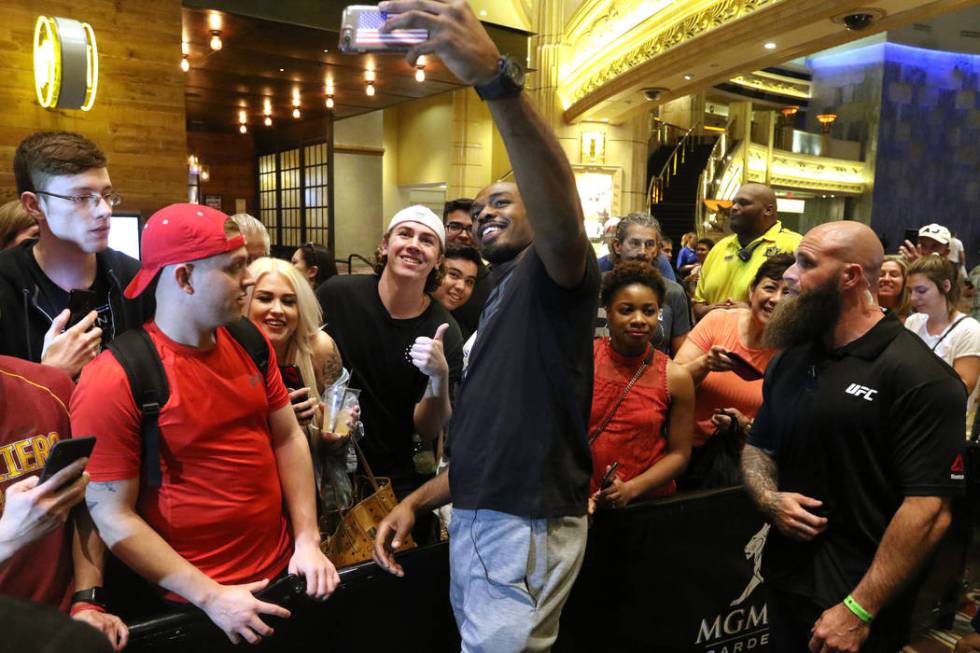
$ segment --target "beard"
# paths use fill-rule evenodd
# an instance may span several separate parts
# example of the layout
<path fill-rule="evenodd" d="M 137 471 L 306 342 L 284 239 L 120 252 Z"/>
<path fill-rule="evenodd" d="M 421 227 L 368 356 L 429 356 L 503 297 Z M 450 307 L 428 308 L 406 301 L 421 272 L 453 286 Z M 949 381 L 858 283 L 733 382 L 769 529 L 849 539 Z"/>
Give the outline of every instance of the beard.
<path fill-rule="evenodd" d="M 523 244 L 505 243 L 498 243 L 499 237 L 489 244 L 482 245 L 480 252 L 484 259 L 490 263 L 496 265 L 502 264 L 515 258 L 522 251 L 527 247 L 527 243 Z"/>
<path fill-rule="evenodd" d="M 837 323 L 840 316 L 842 303 L 836 279 L 832 279 L 824 285 L 796 296 L 785 297 L 778 304 L 764 330 L 763 337 L 763 345 L 769 348 L 784 349 L 817 341 L 829 335 Z"/>

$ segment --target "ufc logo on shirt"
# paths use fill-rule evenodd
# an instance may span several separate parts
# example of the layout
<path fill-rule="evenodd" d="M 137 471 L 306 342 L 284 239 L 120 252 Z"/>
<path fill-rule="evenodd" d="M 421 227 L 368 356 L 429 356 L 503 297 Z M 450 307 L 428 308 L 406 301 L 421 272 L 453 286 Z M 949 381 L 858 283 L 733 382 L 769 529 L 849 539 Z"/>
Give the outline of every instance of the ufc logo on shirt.
<path fill-rule="evenodd" d="M 859 384 L 851 383 L 845 391 L 845 393 L 857 397 L 862 397 L 869 402 L 873 401 L 873 397 L 878 391 Z"/>

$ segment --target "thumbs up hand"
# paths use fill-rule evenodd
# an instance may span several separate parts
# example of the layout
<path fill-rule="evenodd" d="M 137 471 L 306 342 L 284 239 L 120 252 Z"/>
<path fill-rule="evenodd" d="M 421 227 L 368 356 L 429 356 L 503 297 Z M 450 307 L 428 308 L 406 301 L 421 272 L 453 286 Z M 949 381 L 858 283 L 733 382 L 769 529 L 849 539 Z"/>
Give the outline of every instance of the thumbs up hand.
<path fill-rule="evenodd" d="M 449 328 L 449 323 L 443 323 L 437 329 L 433 338 L 423 337 L 418 337 L 409 352 L 410 361 L 425 375 L 431 378 L 437 377 L 441 379 L 448 379 L 448 365 L 444 353 L 443 339 L 445 331 Z"/>

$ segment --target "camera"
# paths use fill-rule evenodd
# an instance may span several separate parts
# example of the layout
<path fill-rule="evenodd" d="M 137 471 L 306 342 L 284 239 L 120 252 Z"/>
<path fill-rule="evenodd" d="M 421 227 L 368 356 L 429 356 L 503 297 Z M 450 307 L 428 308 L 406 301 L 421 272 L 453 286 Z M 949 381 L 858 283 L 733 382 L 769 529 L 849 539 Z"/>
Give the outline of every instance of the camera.
<path fill-rule="evenodd" d="M 878 21 L 886 15 L 882 9 L 867 7 L 853 9 L 849 12 L 839 14 L 831 18 L 832 22 L 843 25 L 848 31 L 862 31 L 867 29 L 874 23 Z"/>
<path fill-rule="evenodd" d="M 669 90 L 665 88 L 659 87 L 652 87 L 650 88 L 646 88 L 642 90 L 643 96 L 649 101 L 655 101 L 659 99 L 663 94 Z"/>
<path fill-rule="evenodd" d="M 875 16 L 869 13 L 853 13 L 843 17 L 844 24 L 847 29 L 853 31 L 861 31 L 867 28 L 874 21 Z"/>

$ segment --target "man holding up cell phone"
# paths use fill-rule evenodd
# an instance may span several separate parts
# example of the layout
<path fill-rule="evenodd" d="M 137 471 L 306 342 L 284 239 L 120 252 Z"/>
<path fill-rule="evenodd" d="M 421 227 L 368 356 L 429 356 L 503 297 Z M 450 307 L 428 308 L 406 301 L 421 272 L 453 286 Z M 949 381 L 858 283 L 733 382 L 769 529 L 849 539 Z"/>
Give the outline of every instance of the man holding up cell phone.
<path fill-rule="evenodd" d="M 255 597 L 274 578 L 287 572 L 305 576 L 308 596 L 326 600 L 340 581 L 335 569 L 320 550 L 310 449 L 289 401 L 271 344 L 257 327 L 241 316 L 251 279 L 244 240 L 236 224 L 220 211 L 194 204 L 174 204 L 151 215 L 142 234 L 143 265 L 125 292 L 132 299 L 155 287 L 157 314 L 143 329 L 126 336 L 84 369 L 70 406 L 74 431 L 95 434 L 98 440 L 88 470 L 92 477 L 85 499 L 100 534 L 118 558 L 149 581 L 165 589 L 170 600 L 187 601 L 201 608 L 232 642 L 255 643 L 274 632 L 260 615 L 291 616 L 288 610 Z M 136 402 L 116 345 L 140 337 L 159 357 L 170 393 L 158 408 L 156 435 L 142 433 L 141 424 L 150 407 Z M 250 334 L 267 361 L 264 372 L 251 350 L 233 333 Z M 144 438 L 155 445 L 140 447 Z"/>
<path fill-rule="evenodd" d="M 80 134 L 69 132 L 38 132 L 25 138 L 17 148 L 13 165 L 20 199 L 25 209 L 38 222 L 40 238 L 0 252 L 0 353 L 59 367 L 74 378 L 105 344 L 127 329 L 138 327 L 152 312 L 152 300 L 125 301 L 122 290 L 138 269 L 138 261 L 108 247 L 110 216 L 122 198 L 113 189 L 106 167 L 106 158 L 97 145 Z M 74 317 L 68 309 L 72 290 L 90 291 L 91 301 L 77 303 L 79 309 Z M 69 328 L 69 320 L 77 323 Z"/>
<path fill-rule="evenodd" d="M 487 104 L 507 148 L 517 183 L 495 183 L 482 190 L 474 201 L 475 234 L 485 258 L 493 264 L 496 283 L 481 314 L 477 337 L 448 430 L 449 469 L 410 495 L 381 523 L 376 540 L 375 561 L 394 574 L 404 573 L 392 554 L 414 523 L 415 514 L 454 501 L 450 529 L 451 599 L 465 650 L 538 651 L 549 649 L 557 636 L 559 616 L 584 557 L 591 460 L 586 431 L 592 396 L 593 362 L 592 333 L 599 287 L 599 269 L 586 233 L 573 173 L 559 142 L 522 93 L 524 76 L 519 64 L 500 53 L 466 2 L 418 1 L 382 2 L 378 8 L 389 16 L 383 29 L 416 28 L 428 30 L 429 39 L 407 52 L 410 64 L 423 54 L 435 54 L 460 80 L 473 86 Z"/>
<path fill-rule="evenodd" d="M 89 475 L 83 473 L 87 458 L 74 460 L 41 483 L 37 474 L 42 468 L 49 472 L 47 463 L 56 447 L 72 444 L 67 405 L 73 386 L 71 380 L 59 370 L 7 356 L 0 356 L 0 492 L 0 513 L 0 594 L 20 598 L 65 610 L 70 604 L 72 617 L 101 631 L 117 649 L 126 645 L 128 631 L 118 617 L 107 613 L 101 601 L 102 563 L 105 549 L 84 506 L 78 506 L 84 497 Z M 7 643 L 18 640 L 7 628 Z M 71 515 L 73 528 L 66 525 Z"/>

